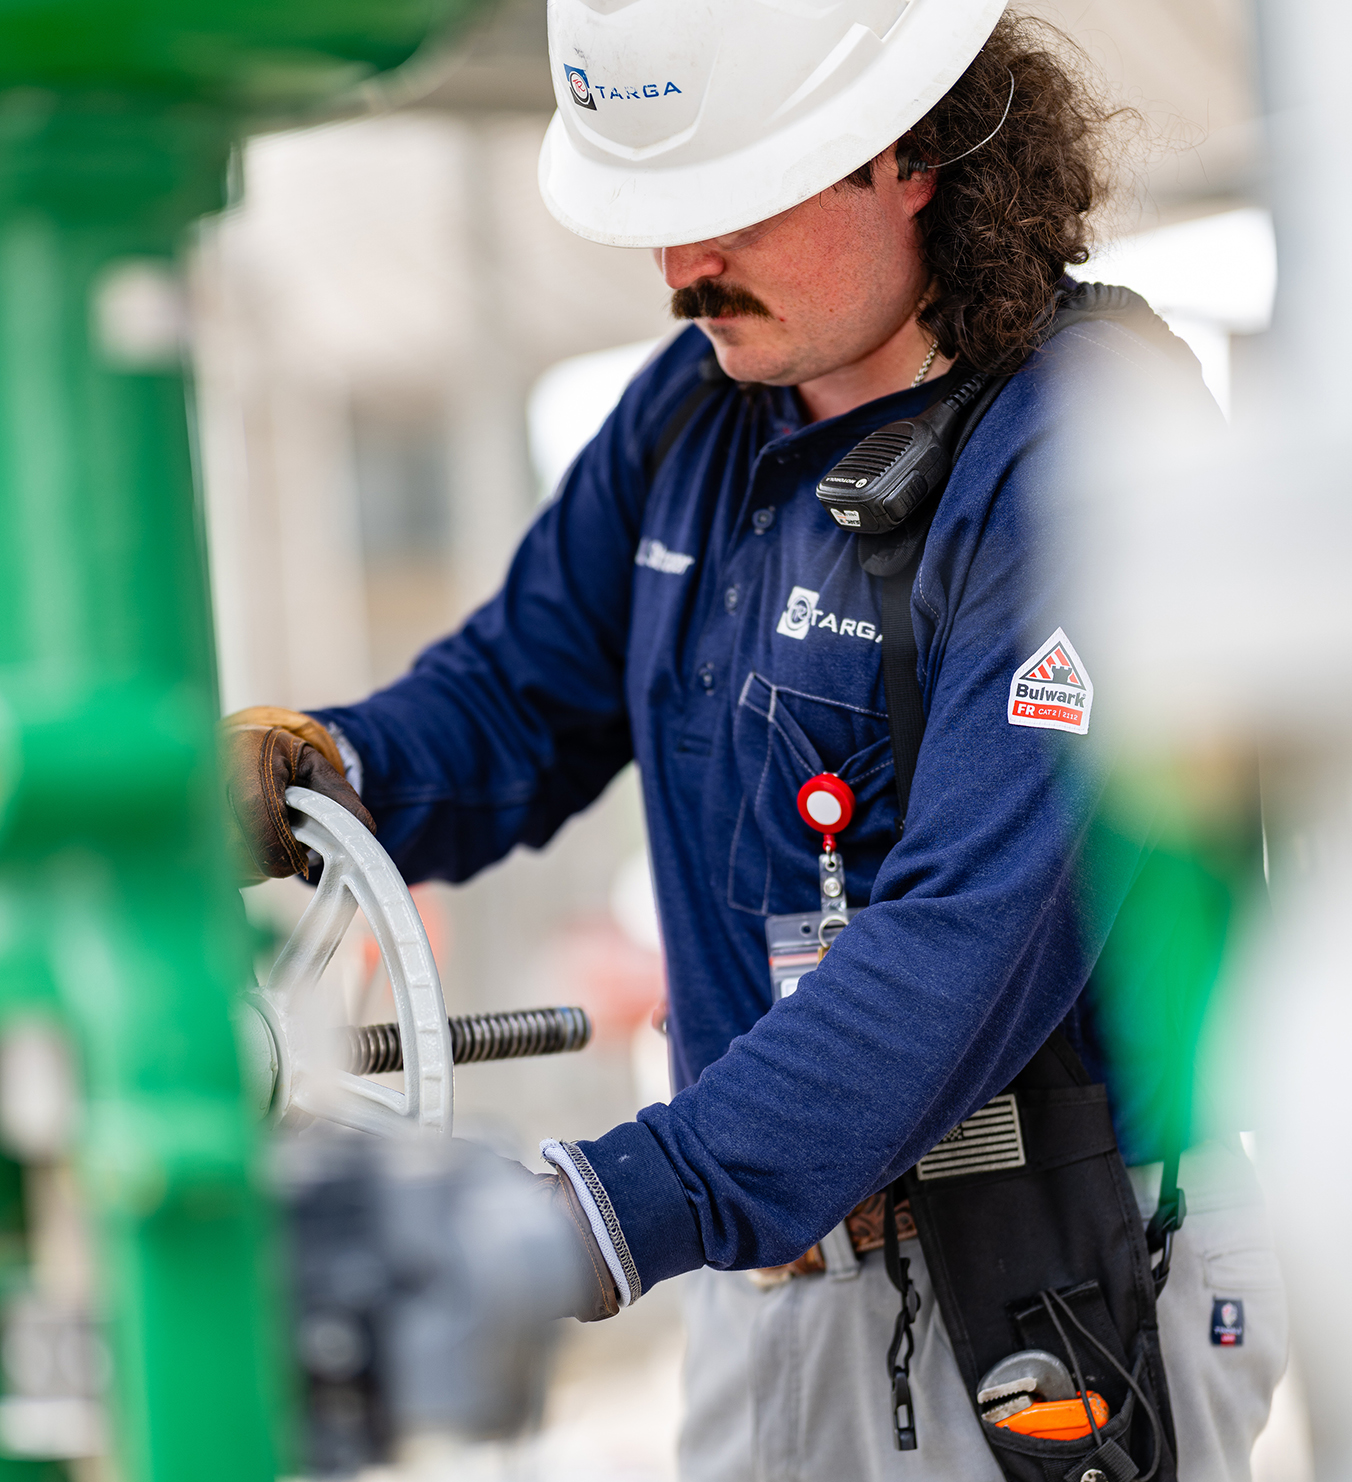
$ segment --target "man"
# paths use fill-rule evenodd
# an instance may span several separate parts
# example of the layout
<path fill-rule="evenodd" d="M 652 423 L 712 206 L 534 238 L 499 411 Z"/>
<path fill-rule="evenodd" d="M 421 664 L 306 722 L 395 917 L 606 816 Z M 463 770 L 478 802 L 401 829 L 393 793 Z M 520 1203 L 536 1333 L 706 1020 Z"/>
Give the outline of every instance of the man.
<path fill-rule="evenodd" d="M 1103 189 L 1099 139 L 1108 115 L 1029 23 L 1001 16 L 1002 0 L 852 0 L 852 4 L 559 0 L 549 22 L 559 107 L 540 158 L 544 198 L 564 225 L 598 241 L 653 248 L 679 317 L 696 320 L 639 375 L 523 542 L 502 592 L 385 692 L 311 717 L 246 711 L 230 724 L 234 808 L 264 874 L 303 866 L 279 799 L 293 779 L 321 788 L 369 818 L 406 877 L 462 880 L 523 842 L 539 847 L 632 759 L 642 775 L 668 970 L 675 1097 L 593 1143 L 545 1145 L 597 1276 L 590 1316 L 607 1316 L 661 1279 L 694 1270 L 683 1474 L 694 1481 L 1000 1478 L 903 1212 L 899 1234 L 920 1298 L 911 1375 L 919 1449 L 894 1450 L 885 1354 L 898 1306 L 869 1224 L 880 1192 L 1010 1083 L 1057 1027 L 1112 1095 L 1118 1138 L 1149 1214 L 1165 1149 L 1159 1105 L 1176 1073 L 1105 1033 L 1100 977 L 1122 953 L 1113 926 L 1149 864 L 1148 829 L 1092 872 L 1086 852 L 1109 768 L 1088 737 L 1094 655 L 1074 653 L 1075 607 L 1053 502 L 1070 425 L 1108 425 L 1117 404 L 1202 404 L 1199 379 L 1117 322 L 1080 323 L 1043 345 L 1064 267 L 1087 258 L 1085 215 Z M 1183 1478 L 1241 1479 L 1285 1356 L 1284 1310 L 1257 1194 L 1233 1143 L 1194 1147 L 1182 1164 L 1191 1207 L 1159 1311 Z M 814 492 L 820 479 L 865 436 L 950 392 L 972 368 L 1012 374 L 955 463 L 909 593 L 925 728 L 900 836 L 884 684 L 878 583 Z M 854 819 L 841 834 L 847 899 L 864 908 L 790 994 L 772 1005 L 764 922 L 817 905 L 819 843 L 794 806 L 801 784 L 829 771 L 854 790 Z M 1042 661 L 1063 685 L 1076 664 L 1083 716 L 1056 726 L 1028 722 L 1013 698 L 1019 672 Z M 1242 1342 L 1214 1346 L 1213 1304 L 1241 1311 Z"/>

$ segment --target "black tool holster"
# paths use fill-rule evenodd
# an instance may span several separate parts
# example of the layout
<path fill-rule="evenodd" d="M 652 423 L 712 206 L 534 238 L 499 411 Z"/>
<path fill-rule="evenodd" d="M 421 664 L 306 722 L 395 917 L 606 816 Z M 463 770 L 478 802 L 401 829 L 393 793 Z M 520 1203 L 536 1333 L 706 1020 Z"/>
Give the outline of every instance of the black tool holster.
<path fill-rule="evenodd" d="M 1066 1039 L 1057 1031 L 1008 1088 L 1016 1099 L 1025 1162 L 995 1171 L 924 1177 L 925 1161 L 901 1180 L 916 1226 L 957 1363 L 975 1409 L 978 1380 L 995 1363 L 1018 1349 L 1042 1348 L 1061 1358 L 1073 1374 L 1077 1359 L 1088 1387 L 1106 1399 L 1111 1414 L 1098 1439 L 1057 1441 L 1022 1436 L 978 1419 L 1009 1482 L 1127 1482 L 1137 1477 L 1176 1482 L 1174 1430 L 1156 1320 L 1155 1289 L 1143 1226 L 1114 1134 L 1104 1086 L 1093 1084 Z M 1107 1355 L 1135 1382 L 1128 1383 Z"/>

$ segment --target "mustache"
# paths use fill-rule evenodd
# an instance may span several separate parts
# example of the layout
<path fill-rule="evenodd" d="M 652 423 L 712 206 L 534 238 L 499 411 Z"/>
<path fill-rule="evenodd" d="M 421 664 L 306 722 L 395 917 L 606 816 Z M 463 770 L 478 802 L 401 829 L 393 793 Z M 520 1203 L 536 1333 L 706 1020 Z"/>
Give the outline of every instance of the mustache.
<path fill-rule="evenodd" d="M 747 290 L 733 285 L 724 285 L 713 279 L 701 279 L 672 293 L 669 312 L 677 319 L 719 318 L 739 315 L 768 318 L 775 317 L 761 300 Z"/>

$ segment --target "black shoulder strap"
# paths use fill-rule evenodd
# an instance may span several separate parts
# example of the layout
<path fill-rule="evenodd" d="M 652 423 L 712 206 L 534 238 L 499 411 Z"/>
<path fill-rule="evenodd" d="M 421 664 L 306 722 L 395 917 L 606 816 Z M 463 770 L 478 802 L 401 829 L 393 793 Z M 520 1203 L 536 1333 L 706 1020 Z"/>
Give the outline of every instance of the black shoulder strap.
<path fill-rule="evenodd" d="M 706 401 L 730 384 L 729 378 L 724 374 L 714 354 L 710 352 L 698 363 L 699 378 L 676 407 L 661 429 L 645 461 L 645 467 L 649 484 L 683 432 Z"/>
<path fill-rule="evenodd" d="M 865 555 L 865 537 L 861 537 L 861 558 L 866 568 L 881 576 L 880 613 L 882 629 L 881 658 L 898 805 L 896 828 L 898 836 L 903 832 L 910 794 L 926 721 L 917 671 L 919 657 L 910 606 L 911 593 L 938 500 L 931 500 L 922 526 L 897 546 L 895 556 L 886 546 L 887 537 L 877 538 L 872 555 Z M 992 378 L 975 399 L 954 448 L 953 461 L 959 456 L 981 418 L 1008 381 L 1008 376 Z"/>
<path fill-rule="evenodd" d="M 859 538 L 861 565 L 881 578 L 882 664 L 899 808 L 898 833 L 902 831 L 925 724 L 922 698 L 917 674 L 918 650 L 911 619 L 910 595 L 934 513 L 943 491 L 929 501 L 922 528 L 910 529 L 910 522 L 894 535 Z M 1114 319 L 1173 357 L 1196 362 L 1186 344 L 1175 336 L 1140 295 L 1122 286 L 1064 281 L 1048 308 L 1048 328 L 1043 345 L 1070 325 L 1092 319 Z M 967 408 L 949 467 L 956 463 L 981 420 L 1012 377 L 992 375 Z"/>
<path fill-rule="evenodd" d="M 911 553 L 900 568 L 880 580 L 881 659 L 898 806 L 896 830 L 899 836 L 904 828 L 911 788 L 926 721 L 918 675 L 918 646 L 914 631 L 910 602 L 912 588 L 923 552 L 934 505 L 924 526 L 924 530 L 912 544 Z"/>
<path fill-rule="evenodd" d="M 892 542 L 896 557 L 884 546 L 868 557 L 865 537 L 861 537 L 861 563 L 880 576 L 881 656 L 898 803 L 897 832 L 902 833 L 926 720 L 918 674 L 918 647 L 911 614 L 911 592 L 941 493 L 930 501 L 920 529 L 904 530 L 904 539 Z M 1177 338 L 1139 295 L 1118 285 L 1078 284 L 1069 293 L 1059 293 L 1049 338 L 1076 321 L 1113 317 L 1175 358 L 1195 361 L 1188 346 Z M 1168 1135 L 1158 1204 L 1147 1230 L 1147 1249 L 1163 1253 L 1153 1269 L 1155 1292 L 1161 1292 L 1169 1273 L 1174 1234 L 1183 1226 L 1187 1202 L 1178 1181 L 1186 1129 L 1177 1117 Z M 982 417 L 1011 377 L 993 377 L 971 405 L 951 460 L 955 463 Z"/>
<path fill-rule="evenodd" d="M 1094 282 L 1058 288 L 1049 339 L 1074 324 L 1088 320 L 1114 320 L 1183 366 L 1195 372 L 1200 372 L 1200 365 L 1188 344 L 1173 332 L 1141 295 L 1125 287 Z"/>

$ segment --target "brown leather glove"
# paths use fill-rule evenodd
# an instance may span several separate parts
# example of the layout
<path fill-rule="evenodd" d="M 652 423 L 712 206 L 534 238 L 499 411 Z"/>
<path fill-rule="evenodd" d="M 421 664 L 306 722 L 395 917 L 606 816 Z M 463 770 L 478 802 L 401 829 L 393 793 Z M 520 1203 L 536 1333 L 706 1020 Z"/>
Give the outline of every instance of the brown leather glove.
<path fill-rule="evenodd" d="M 570 1180 L 561 1174 L 539 1174 L 534 1176 L 537 1188 L 558 1215 L 575 1230 L 582 1253 L 582 1267 L 585 1273 L 580 1298 L 572 1314 L 581 1322 L 598 1321 L 615 1316 L 620 1309 L 618 1288 L 592 1231 L 589 1219 Z"/>
<path fill-rule="evenodd" d="M 257 706 L 238 711 L 222 720 L 222 745 L 230 818 L 236 833 L 232 842 L 242 878 L 250 883 L 298 874 L 309 879 L 309 852 L 293 835 L 284 798 L 288 786 L 307 787 L 341 804 L 374 833 L 376 823 L 346 779 L 344 766 L 334 739 L 321 724 L 309 716 L 276 707 Z"/>

